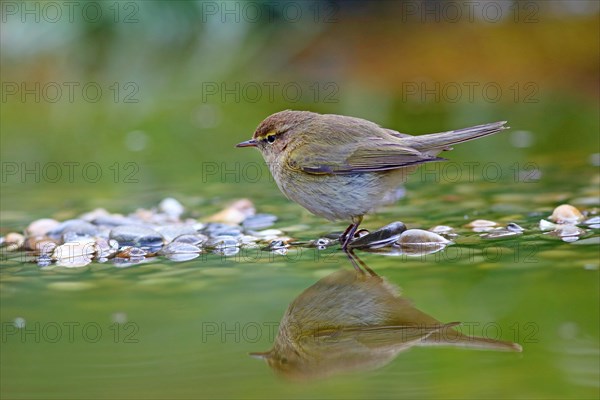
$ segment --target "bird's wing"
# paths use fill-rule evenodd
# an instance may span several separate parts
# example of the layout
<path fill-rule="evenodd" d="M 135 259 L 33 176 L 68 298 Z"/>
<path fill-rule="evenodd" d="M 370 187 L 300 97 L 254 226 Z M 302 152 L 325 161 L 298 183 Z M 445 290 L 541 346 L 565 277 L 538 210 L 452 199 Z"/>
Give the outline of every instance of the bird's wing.
<path fill-rule="evenodd" d="M 288 165 L 291 169 L 313 174 L 342 174 L 391 170 L 427 162 L 444 160 L 403 145 L 379 138 L 370 138 L 364 141 L 336 145 L 330 143 L 324 144 L 316 143 L 303 145 L 291 151 L 287 160 Z"/>
<path fill-rule="evenodd" d="M 378 326 L 349 327 L 327 330 L 322 330 L 313 333 L 312 340 L 317 340 L 323 344 L 328 343 L 344 343 L 348 341 L 371 348 L 387 347 L 393 345 L 409 344 L 413 342 L 423 340 L 435 332 L 445 331 L 459 324 L 455 322 L 454 323 L 429 325 Z"/>

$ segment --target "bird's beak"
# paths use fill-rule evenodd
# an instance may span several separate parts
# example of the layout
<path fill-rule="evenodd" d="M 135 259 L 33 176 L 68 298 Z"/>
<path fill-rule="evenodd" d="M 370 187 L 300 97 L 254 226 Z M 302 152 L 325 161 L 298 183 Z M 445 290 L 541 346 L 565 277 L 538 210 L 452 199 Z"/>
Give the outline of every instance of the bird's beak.
<path fill-rule="evenodd" d="M 236 147 L 256 147 L 258 143 L 257 142 L 255 139 L 251 139 L 237 144 Z"/>

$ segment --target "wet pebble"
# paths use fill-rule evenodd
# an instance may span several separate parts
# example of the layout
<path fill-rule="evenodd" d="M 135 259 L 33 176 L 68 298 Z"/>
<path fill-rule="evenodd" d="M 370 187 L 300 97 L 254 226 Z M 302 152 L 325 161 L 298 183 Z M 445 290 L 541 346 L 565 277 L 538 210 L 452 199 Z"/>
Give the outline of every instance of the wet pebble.
<path fill-rule="evenodd" d="M 556 229 L 557 225 L 549 221 L 542 219 L 539 223 L 539 229 L 543 231 L 547 231 Z"/>
<path fill-rule="evenodd" d="M 207 218 L 207 221 L 212 222 L 217 222 L 235 224 L 239 224 L 249 217 L 255 215 L 255 208 L 253 204 L 250 200 L 246 199 L 241 199 L 236 201 L 221 211 Z"/>
<path fill-rule="evenodd" d="M 53 239 L 65 242 L 76 240 L 78 238 L 97 236 L 99 232 L 98 228 L 89 222 L 79 219 L 71 219 L 73 220 L 68 220 L 61 223 L 47 233 L 47 236 Z"/>
<path fill-rule="evenodd" d="M 91 222 L 98 218 L 102 217 L 106 217 L 111 215 L 106 209 L 102 208 L 97 208 L 93 210 L 80 215 L 79 219 L 89 222 Z"/>
<path fill-rule="evenodd" d="M 186 254 L 193 253 L 200 253 L 202 249 L 192 244 L 181 242 L 172 242 L 163 247 L 158 253 L 160 255 Z"/>
<path fill-rule="evenodd" d="M 229 236 L 233 236 L 237 237 L 242 235 L 242 231 L 239 227 L 221 223 L 209 223 L 202 229 L 202 233 L 208 235 L 209 237 L 224 236 L 222 235 Z"/>
<path fill-rule="evenodd" d="M 267 230 L 256 232 L 252 231 L 250 235 L 245 236 L 249 239 L 252 238 L 256 241 L 272 241 L 278 239 L 284 239 L 284 234 L 282 231 L 274 229 Z M 285 237 L 286 241 L 290 238 Z"/>
<path fill-rule="evenodd" d="M 178 242 L 191 244 L 195 246 L 200 246 L 209 239 L 206 235 L 195 233 L 193 234 L 185 234 L 178 236 L 172 240 L 174 241 L 172 242 Z"/>
<path fill-rule="evenodd" d="M 3 245 L 5 246 L 7 251 L 14 251 L 19 249 L 23 246 L 25 242 L 25 238 L 22 234 L 14 232 L 10 232 L 12 233 L 8 233 L 4 238 L 4 242 Z"/>
<path fill-rule="evenodd" d="M 283 231 L 276 229 L 268 229 L 266 230 L 258 231 L 254 231 L 253 230 L 252 235 L 263 238 L 270 237 L 274 237 L 283 235 Z"/>
<path fill-rule="evenodd" d="M 526 230 L 519 225 L 515 223 L 512 222 L 508 224 L 507 225 L 506 229 L 513 232 L 522 232 Z"/>
<path fill-rule="evenodd" d="M 77 241 L 67 242 L 57 247 L 52 254 L 52 258 L 56 261 L 56 265 L 71 268 L 83 267 L 91 263 L 95 252 L 95 240 L 91 238 L 84 238 Z"/>
<path fill-rule="evenodd" d="M 570 241 L 578 240 L 578 237 L 583 235 L 587 232 L 585 230 L 574 225 L 559 225 L 556 229 L 548 233 L 549 235 L 553 236 L 558 237 L 565 241 Z"/>
<path fill-rule="evenodd" d="M 27 236 L 44 236 L 50 231 L 56 228 L 60 223 L 53 219 L 47 218 L 43 218 L 37 220 L 30 223 L 26 229 Z"/>
<path fill-rule="evenodd" d="M 374 248 L 383 247 L 391 244 L 397 241 L 402 233 L 406 231 L 406 226 L 401 222 L 393 222 L 373 232 L 369 233 L 354 240 L 349 243 L 349 247 L 354 248 L 368 248 L 366 247 Z"/>
<path fill-rule="evenodd" d="M 337 239 L 331 239 L 326 237 L 322 237 L 308 242 L 307 247 L 313 247 L 319 249 L 319 250 L 323 250 L 329 247 L 340 243 L 338 237 L 339 239 L 339 234 Z"/>
<path fill-rule="evenodd" d="M 118 251 L 115 258 L 123 258 L 127 259 L 134 258 L 143 258 L 148 254 L 147 251 L 141 248 L 133 246 L 127 246 L 120 248 L 119 251 Z"/>
<path fill-rule="evenodd" d="M 116 240 L 120 246 L 131 246 L 152 249 L 157 249 L 163 246 L 163 237 L 153 229 L 148 227 L 136 225 L 127 225 L 116 227 L 110 231 L 110 239 Z"/>
<path fill-rule="evenodd" d="M 283 240 L 279 239 L 271 241 L 267 246 L 266 246 L 261 249 L 267 251 L 272 251 L 286 249 L 290 246 L 290 245 Z"/>
<path fill-rule="evenodd" d="M 103 238 L 97 238 L 95 242 L 96 258 L 99 259 L 105 259 L 110 257 L 116 254 L 119 248 L 119 243 L 113 239 L 107 240 Z"/>
<path fill-rule="evenodd" d="M 29 236 L 25 241 L 24 246 L 23 246 L 25 250 L 30 250 L 35 252 L 35 254 L 51 254 L 57 246 L 58 244 L 56 241 L 45 236 Z"/>
<path fill-rule="evenodd" d="M 325 234 L 322 238 L 327 239 L 333 240 L 338 242 L 341 236 L 344 232 L 340 231 L 338 232 L 333 232 Z"/>
<path fill-rule="evenodd" d="M 437 244 L 447 245 L 453 242 L 437 234 L 429 231 L 418 229 L 410 229 L 403 232 L 400 236 L 397 242 L 398 244 L 403 246 L 410 245 Z"/>
<path fill-rule="evenodd" d="M 113 215 L 101 216 L 96 218 L 91 221 L 94 225 L 112 228 L 123 225 L 131 225 L 136 224 L 135 220 L 131 218 L 116 214 L 117 215 Z"/>
<path fill-rule="evenodd" d="M 197 233 L 193 226 L 189 225 L 167 225 L 156 228 L 157 232 L 162 235 L 166 242 L 171 242 L 177 237 L 184 235 L 194 235 Z"/>
<path fill-rule="evenodd" d="M 52 254 L 52 258 L 56 260 L 63 260 L 65 259 L 94 254 L 96 250 L 95 245 L 95 240 L 91 238 L 81 239 L 77 241 L 67 242 L 55 248 Z"/>
<path fill-rule="evenodd" d="M 232 236 L 222 235 L 224 236 L 219 236 L 208 239 L 205 243 L 205 247 L 213 249 L 222 249 L 230 247 L 236 247 L 240 245 L 237 238 Z"/>
<path fill-rule="evenodd" d="M 83 255 L 85 256 L 80 256 L 69 258 L 57 260 L 55 265 L 68 268 L 79 268 L 84 267 L 88 265 L 92 262 L 92 257 L 88 255 Z"/>
<path fill-rule="evenodd" d="M 252 230 L 263 229 L 272 226 L 276 222 L 277 218 L 275 215 L 267 214 L 257 214 L 247 218 L 243 221 L 242 226 L 247 229 Z"/>
<path fill-rule="evenodd" d="M 593 229 L 600 229 L 600 216 L 595 216 L 583 222 L 583 223 Z"/>
<path fill-rule="evenodd" d="M 177 200 L 173 198 L 165 198 L 160 202 L 158 207 L 159 211 L 165 214 L 170 218 L 177 221 L 184 212 L 185 210 L 182 204 Z"/>
<path fill-rule="evenodd" d="M 223 248 L 218 248 L 214 250 L 213 249 L 213 253 L 218 254 L 224 256 L 233 256 L 239 253 L 241 248 L 237 247 L 225 247 Z"/>
<path fill-rule="evenodd" d="M 454 228 L 444 225 L 439 225 L 429 229 L 429 231 L 433 232 L 434 233 L 445 235 L 454 233 Z"/>
<path fill-rule="evenodd" d="M 579 210 L 571 205 L 567 204 L 564 204 L 559 206 L 554 209 L 552 214 L 549 219 L 559 224 L 574 224 L 582 221 L 584 217 Z"/>
<path fill-rule="evenodd" d="M 473 221 L 466 225 L 466 227 L 470 227 L 474 232 L 485 232 L 490 231 L 499 225 L 497 223 L 493 221 L 481 219 L 478 219 Z"/>

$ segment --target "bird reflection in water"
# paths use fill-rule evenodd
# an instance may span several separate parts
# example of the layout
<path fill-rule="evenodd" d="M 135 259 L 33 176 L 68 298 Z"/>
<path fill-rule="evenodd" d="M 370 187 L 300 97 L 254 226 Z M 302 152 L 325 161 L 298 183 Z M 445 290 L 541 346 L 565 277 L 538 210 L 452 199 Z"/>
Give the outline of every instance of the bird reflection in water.
<path fill-rule="evenodd" d="M 344 373 L 377 369 L 389 363 L 401 352 L 415 346 L 441 345 L 490 350 L 519 352 L 523 350 L 519 344 L 480 337 L 466 336 L 455 329 L 459 322 L 443 323 L 415 308 L 410 301 L 400 296 L 399 289 L 378 275 L 352 253 L 348 255 L 355 268 L 351 270 L 342 269 L 323 278 L 300 294 L 289 306 L 284 315 L 273 347 L 270 351 L 250 355 L 265 360 L 271 368 L 288 378 L 299 380 L 319 378 Z"/>

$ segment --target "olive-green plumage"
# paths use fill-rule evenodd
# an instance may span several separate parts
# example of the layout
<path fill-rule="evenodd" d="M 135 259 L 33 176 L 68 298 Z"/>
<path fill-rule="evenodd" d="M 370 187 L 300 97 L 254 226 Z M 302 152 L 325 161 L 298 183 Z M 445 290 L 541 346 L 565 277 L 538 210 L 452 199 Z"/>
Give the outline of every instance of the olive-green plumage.
<path fill-rule="evenodd" d="M 390 362 L 400 353 L 414 346 L 455 346 L 476 349 L 520 352 L 523 348 L 519 344 L 481 337 L 468 336 L 455 329 L 459 322 L 443 323 L 416 308 L 409 300 L 401 296 L 399 289 L 381 277 L 359 271 L 339 270 L 323 278 L 300 294 L 289 306 L 282 318 L 274 345 L 270 351 L 250 354 L 256 357 L 265 359 L 274 370 L 292 379 L 308 379 L 328 376 L 346 372 L 376 369 Z"/>
<path fill-rule="evenodd" d="M 372 122 L 358 118 L 329 114 L 324 115 L 311 112 L 286 110 L 267 117 L 257 128 L 251 140 L 240 143 L 237 147 L 257 147 L 261 152 L 278 186 L 285 195 L 314 214 L 332 220 L 351 220 L 352 224 L 344 241 L 345 249 L 364 215 L 383 205 L 398 200 L 398 189 L 421 163 L 445 160 L 436 156 L 442 151 L 451 149 L 452 145 L 497 133 L 505 129 L 505 121 L 440 133 L 417 136 L 412 136 L 383 128 Z"/>

